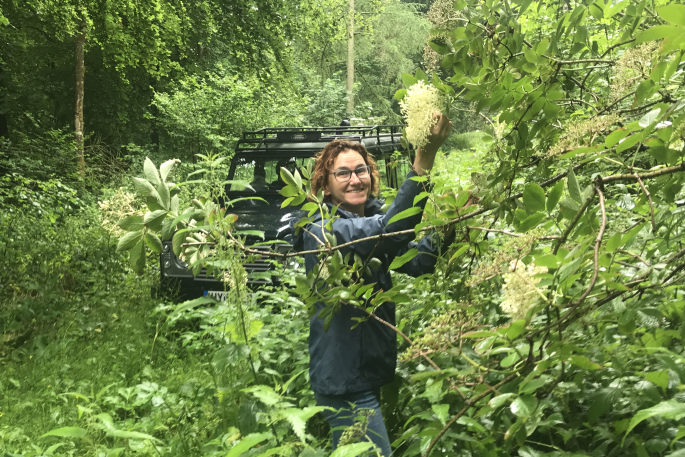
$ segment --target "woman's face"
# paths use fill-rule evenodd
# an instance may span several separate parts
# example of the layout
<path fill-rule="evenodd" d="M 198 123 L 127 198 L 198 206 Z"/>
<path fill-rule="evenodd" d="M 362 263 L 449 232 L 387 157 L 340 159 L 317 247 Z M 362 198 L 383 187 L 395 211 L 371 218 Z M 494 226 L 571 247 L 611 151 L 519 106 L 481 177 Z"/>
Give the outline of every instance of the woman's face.
<path fill-rule="evenodd" d="M 340 153 L 336 158 L 331 172 L 328 176 L 328 180 L 327 185 L 324 189 L 324 195 L 329 196 L 332 203 L 340 206 L 347 211 L 354 212 L 362 216 L 363 214 L 365 203 L 370 194 L 371 188 L 371 178 L 369 174 L 361 179 L 353 172 L 349 180 L 345 182 L 339 182 L 332 172 L 343 170 L 353 171 L 361 167 L 366 166 L 364 159 L 358 152 L 349 149 Z"/>

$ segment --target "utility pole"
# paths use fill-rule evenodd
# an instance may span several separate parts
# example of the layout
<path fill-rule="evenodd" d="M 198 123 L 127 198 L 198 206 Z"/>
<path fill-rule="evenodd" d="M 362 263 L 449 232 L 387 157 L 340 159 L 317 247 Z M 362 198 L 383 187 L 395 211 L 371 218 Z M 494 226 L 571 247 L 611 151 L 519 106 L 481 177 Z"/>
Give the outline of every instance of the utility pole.
<path fill-rule="evenodd" d="M 354 110 L 354 95 L 353 91 L 354 77 L 354 12 L 355 14 L 354 0 L 349 0 L 349 16 L 348 39 L 347 73 L 347 86 L 348 100 L 347 111 L 348 115 L 352 114 Z"/>

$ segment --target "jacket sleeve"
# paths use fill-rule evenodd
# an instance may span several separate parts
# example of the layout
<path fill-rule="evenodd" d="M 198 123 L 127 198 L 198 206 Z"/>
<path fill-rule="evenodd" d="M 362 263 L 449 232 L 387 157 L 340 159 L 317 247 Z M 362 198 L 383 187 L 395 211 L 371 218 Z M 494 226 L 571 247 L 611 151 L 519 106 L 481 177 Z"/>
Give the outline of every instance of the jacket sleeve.
<path fill-rule="evenodd" d="M 422 199 L 414 205 L 414 198 L 424 190 L 423 183 L 417 182 L 409 178 L 417 176 L 413 171 L 408 174 L 397 195 L 386 214 L 347 219 L 341 218 L 335 220 L 332 225 L 333 231 L 338 244 L 369 237 L 412 229 L 421 221 L 427 198 Z M 416 233 L 412 232 L 406 234 L 402 234 L 356 243 L 341 251 L 343 255 L 351 251 L 365 258 L 372 254 L 378 254 L 382 253 L 393 254 L 405 249 L 409 242 L 414 239 Z M 421 211 L 416 214 L 395 222 L 388 224 L 395 215 L 413 206 L 420 207 Z M 323 230 L 318 224 L 311 224 L 310 229 L 319 239 L 323 240 Z M 315 246 L 316 242 L 312 243 L 312 238 L 308 233 L 305 237 L 305 244 Z"/>
<path fill-rule="evenodd" d="M 433 272 L 437 261 L 438 255 L 449 247 L 455 238 L 454 232 L 443 240 L 439 240 L 436 232 L 432 232 L 417 243 L 411 241 L 406 248 L 397 253 L 397 256 L 401 256 L 410 249 L 415 248 L 418 250 L 418 254 L 411 260 L 400 267 L 397 271 L 416 277 Z"/>

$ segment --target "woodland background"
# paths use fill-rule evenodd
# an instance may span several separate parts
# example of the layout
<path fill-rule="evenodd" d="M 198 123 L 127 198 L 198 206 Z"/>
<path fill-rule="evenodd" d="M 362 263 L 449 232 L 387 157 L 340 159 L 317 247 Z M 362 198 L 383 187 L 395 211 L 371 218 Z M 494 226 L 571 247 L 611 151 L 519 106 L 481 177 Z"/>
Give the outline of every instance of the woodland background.
<path fill-rule="evenodd" d="M 116 244 L 125 232 L 117 223 L 147 211 L 130 178 L 151 173 L 144 163 L 181 159 L 172 176 L 178 183 L 197 170 L 206 170 L 204 184 L 179 193 L 182 206 L 209 194 L 228 169 L 215 159 L 230 156 L 241 131 L 264 127 L 337 125 L 348 116 L 374 123 L 398 123 L 403 88 L 423 77 L 448 95 L 454 131 L 440 153 L 432 178 L 436 188 L 424 227 L 454 224 L 461 235 L 440 260 L 436 275 L 416 280 L 396 274 L 392 299 L 397 301 L 401 358 L 395 383 L 383 389 L 383 410 L 398 455 L 529 456 L 685 456 L 683 276 L 683 121 L 685 6 L 663 1 L 444 1 L 356 0 L 354 7 L 353 111 L 348 110 L 349 0 L 151 2 L 4 0 L 0 5 L 0 246 L 4 267 L 0 273 L 0 451 L 6 455 L 174 455 L 329 456 L 328 426 L 318 413 L 307 380 L 307 311 L 315 278 L 283 269 L 284 287 L 237 291 L 237 302 L 206 307 L 174 304 L 173 290 L 156 293 L 159 273 L 152 251 L 143 274 L 136 274 Z M 353 436 L 335 457 L 374 453 Z M 348 279 L 360 265 L 331 265 L 326 255 L 328 272 Z M 343 293 L 333 281 L 325 300 L 339 303 Z M 479 197 L 479 204 L 463 210 L 469 194 Z M 306 181 L 288 183 L 303 195 Z"/>

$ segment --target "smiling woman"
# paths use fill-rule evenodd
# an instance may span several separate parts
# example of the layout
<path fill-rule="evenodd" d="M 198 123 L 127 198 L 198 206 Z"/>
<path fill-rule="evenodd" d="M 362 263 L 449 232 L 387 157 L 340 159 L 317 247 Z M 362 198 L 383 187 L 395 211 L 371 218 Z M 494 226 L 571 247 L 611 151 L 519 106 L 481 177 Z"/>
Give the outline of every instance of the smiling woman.
<path fill-rule="evenodd" d="M 362 216 L 364 215 L 364 205 L 369 197 L 378 195 L 380 178 L 378 167 L 375 160 L 361 143 L 344 140 L 335 140 L 328 144 L 315 158 L 316 163 L 312 180 L 312 194 L 316 195 L 320 188 L 324 191 L 325 200 L 335 205 L 339 205 L 346 210 Z M 358 169 L 368 167 L 363 171 Z"/>
<path fill-rule="evenodd" d="M 363 274 L 364 283 L 372 285 L 374 293 L 393 288 L 389 268 L 394 259 L 414 248 L 419 254 L 397 269 L 414 277 L 433 272 L 441 244 L 431 235 L 424 237 L 418 244 L 413 241 L 414 233 L 411 229 L 420 222 L 427 198 L 417 198 L 427 190 L 422 179 L 409 179 L 423 174 L 432 168 L 436 152 L 450 131 L 451 123 L 447 117 L 436 113 L 436 124 L 432 127 L 429 146 L 418 149 L 413 166 L 395 199 L 386 212 L 381 211 L 382 202 L 376 199 L 380 178 L 377 164 L 362 144 L 341 140 L 332 141 L 317 155 L 311 182 L 313 195 L 323 191 L 324 200 L 329 207 L 338 206 L 335 217 L 328 221 L 320 214 L 315 216 L 307 228 L 294 237 L 295 250 L 315 251 L 323 240 L 330 240 L 332 235 L 338 244 L 385 234 L 394 234 L 379 239 L 357 243 L 341 249 L 342 258 L 352 254 L 368 262 L 375 258 L 376 267 Z M 310 380 L 318 405 L 329 407 L 324 413 L 333 431 L 333 447 L 344 441 L 343 429 L 348 428 L 345 436 L 354 435 L 355 416 L 364 416 L 363 433 L 385 457 L 392 454 L 390 442 L 380 408 L 380 387 L 393 381 L 397 357 L 396 334 L 388 327 L 375 320 L 366 320 L 365 305 L 357 307 L 341 300 L 334 315 L 323 313 L 325 305 L 317 302 L 315 315 L 310 319 Z M 390 325 L 395 325 L 395 303 L 385 302 L 374 310 L 375 315 Z M 306 272 L 311 272 L 319 261 L 315 254 L 306 254 L 305 261 Z M 397 219 L 396 215 L 413 207 L 420 208 L 411 216 Z M 447 246 L 455 237 L 450 233 L 443 242 Z"/>

